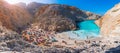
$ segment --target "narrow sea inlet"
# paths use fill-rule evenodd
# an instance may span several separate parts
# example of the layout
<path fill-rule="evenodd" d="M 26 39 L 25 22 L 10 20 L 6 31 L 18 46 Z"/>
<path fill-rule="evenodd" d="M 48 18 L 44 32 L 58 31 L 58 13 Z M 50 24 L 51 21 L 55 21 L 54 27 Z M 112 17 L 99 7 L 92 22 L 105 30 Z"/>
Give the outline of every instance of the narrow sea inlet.
<path fill-rule="evenodd" d="M 65 32 L 63 33 L 67 35 L 71 38 L 78 39 L 87 39 L 92 38 L 100 36 L 99 35 L 100 28 L 96 25 L 94 20 L 85 20 L 87 21 L 79 22 L 77 24 L 79 28 L 79 30 L 71 31 Z"/>

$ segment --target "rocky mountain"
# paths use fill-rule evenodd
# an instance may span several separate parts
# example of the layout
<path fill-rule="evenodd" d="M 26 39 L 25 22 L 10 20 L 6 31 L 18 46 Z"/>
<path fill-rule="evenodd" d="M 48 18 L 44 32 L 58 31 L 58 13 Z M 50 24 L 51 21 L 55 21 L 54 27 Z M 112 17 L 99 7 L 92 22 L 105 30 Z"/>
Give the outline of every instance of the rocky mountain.
<path fill-rule="evenodd" d="M 65 5 L 51 4 L 47 4 L 42 6 L 38 5 L 37 7 L 32 7 L 35 5 L 30 5 L 29 4 L 30 8 L 23 3 L 19 3 L 19 5 L 13 5 L 9 4 L 2 0 L 0 0 L 0 53 L 39 53 L 118 53 L 120 52 L 119 47 L 120 49 L 120 36 L 112 37 L 102 37 L 94 38 L 86 40 L 78 40 L 69 38 L 66 34 L 57 34 L 54 32 L 52 31 L 62 31 L 73 30 L 77 28 L 76 23 L 79 22 L 86 20 L 92 19 L 96 19 L 100 18 L 100 19 L 95 22 L 101 27 L 101 33 L 104 34 L 114 34 L 118 35 L 120 32 L 119 33 L 120 28 L 119 25 L 120 27 L 119 21 L 120 23 L 120 4 L 117 5 L 106 13 L 102 18 L 98 15 L 94 14 L 93 13 L 84 11 L 72 6 Z M 20 34 L 19 34 L 14 31 L 19 31 L 25 28 L 26 26 L 27 28 Z M 30 25 L 32 25 L 31 27 L 27 27 Z M 42 30 L 43 29 L 45 30 Z M 46 30 L 48 31 L 45 31 Z"/>
<path fill-rule="evenodd" d="M 20 3 L 16 3 L 15 5 L 25 9 L 27 8 L 27 4 L 22 2 L 18 2 Z"/>
<path fill-rule="evenodd" d="M 3 0 L 1 0 L 0 3 L 0 19 L 1 25 L 7 27 L 5 28 L 12 29 L 14 31 L 20 31 L 25 28 L 29 26 L 28 25 L 32 24 L 33 22 L 33 27 L 35 24 L 35 26 L 37 25 L 42 29 L 50 31 L 62 31 L 75 30 L 77 28 L 76 23 L 80 21 L 92 19 L 97 19 L 101 16 L 92 13 L 81 10 L 78 9 L 78 8 L 71 6 L 66 5 L 54 4 L 44 4 L 33 2 L 27 5 L 24 3 L 19 3 L 15 5 L 12 5 L 8 3 Z"/>
<path fill-rule="evenodd" d="M 30 2 L 32 3 L 29 3 L 26 7 L 29 12 L 34 16 L 37 10 L 42 6 L 47 5 L 45 4 L 34 2 Z"/>
<path fill-rule="evenodd" d="M 112 35 L 119 35 L 120 33 L 120 3 L 116 5 L 106 13 L 103 17 L 96 21 L 96 22 L 101 28 L 101 34 L 104 35 L 109 35 L 107 34 Z"/>
<path fill-rule="evenodd" d="M 2 0 L 0 2 L 0 19 L 1 25 L 7 27 L 5 28 L 11 29 L 15 31 L 19 31 L 29 24 L 30 22 L 31 16 L 29 12 L 25 9 L 18 6 L 9 4 L 6 2 Z"/>
<path fill-rule="evenodd" d="M 40 26 L 39 27 L 46 30 L 55 31 L 61 31 L 74 30 L 78 27 L 76 27 L 76 22 L 79 22 L 84 20 L 93 19 L 97 19 L 101 17 L 98 15 L 96 15 L 92 13 L 83 11 L 84 10 L 80 10 L 77 8 L 72 6 L 64 5 L 52 4 L 48 4 L 50 5 L 45 5 L 39 8 L 36 13 L 35 16 L 35 24 L 38 23 L 36 24 Z"/>
<path fill-rule="evenodd" d="M 33 17 L 34 15 L 38 9 L 42 6 L 47 5 L 45 4 L 34 2 L 32 2 L 28 4 L 21 2 L 17 3 L 15 5 L 23 8 L 29 11 L 29 12 Z"/>

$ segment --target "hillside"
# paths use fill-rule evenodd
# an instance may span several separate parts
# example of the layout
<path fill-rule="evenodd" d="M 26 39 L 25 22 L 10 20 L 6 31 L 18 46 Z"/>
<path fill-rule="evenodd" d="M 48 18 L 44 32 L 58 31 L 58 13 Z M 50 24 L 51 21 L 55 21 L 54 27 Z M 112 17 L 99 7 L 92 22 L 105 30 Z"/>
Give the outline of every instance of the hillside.
<path fill-rule="evenodd" d="M 79 9 L 73 6 L 64 5 L 58 4 L 43 4 L 35 2 L 33 2 L 27 5 L 24 3 L 20 3 L 13 5 L 6 2 L 2 0 L 0 0 L 0 53 L 120 53 L 120 36 L 116 36 L 119 35 L 120 35 L 120 4 L 115 5 L 112 9 L 107 12 L 101 19 L 100 16 L 90 12 Z M 97 25 L 101 28 L 101 34 L 104 35 L 115 35 L 113 36 L 104 36 L 93 38 L 94 37 L 89 37 L 90 33 L 86 33 L 87 35 L 85 40 L 83 39 L 78 39 L 73 37 L 76 37 L 85 36 L 84 34 L 82 36 L 81 34 L 84 33 L 84 31 L 83 29 L 78 29 L 83 31 L 79 31 L 80 35 L 71 30 L 73 30 L 78 31 L 75 29 L 79 28 L 77 26 L 78 22 L 87 21 L 85 20 L 90 21 L 92 20 L 92 22 L 89 22 L 95 24 L 94 21 L 94 20 L 99 19 L 96 21 Z M 88 29 L 94 27 L 93 24 L 92 26 L 88 26 L 92 24 L 89 24 L 88 21 L 85 26 L 87 26 L 86 28 Z M 70 34 L 67 35 L 65 31 L 66 31 Z M 79 27 L 83 28 L 80 26 L 79 26 Z M 93 35 L 95 34 L 93 33 L 92 33 Z M 86 31 L 89 32 L 91 31 Z M 82 25 L 84 25 L 83 23 Z M 71 36 L 68 36 L 69 35 Z"/>
<path fill-rule="evenodd" d="M 32 3 L 29 3 L 26 7 L 29 12 L 34 16 L 37 10 L 42 6 L 47 5 L 45 4 L 34 2 L 30 2 Z"/>
<path fill-rule="evenodd" d="M 15 31 L 19 31 L 24 28 L 27 24 L 29 24 L 31 17 L 30 13 L 25 9 L 14 5 L 9 4 L 4 1 L 0 1 L 0 21 L 2 24 L 2 26 L 4 26 L 9 29 L 11 29 Z"/>
<path fill-rule="evenodd" d="M 119 29 L 120 31 L 120 3 L 116 5 L 111 9 L 107 12 L 106 13 L 103 17 L 96 21 L 96 22 L 101 28 L 101 34 L 104 35 L 119 35 L 120 33 Z"/>
<path fill-rule="evenodd" d="M 93 19 L 97 19 L 101 17 L 98 15 L 96 15 L 92 13 L 81 10 L 80 10 L 77 8 L 72 6 L 64 5 L 53 4 L 49 4 L 47 5 L 41 6 L 37 11 L 35 15 L 35 22 L 34 20 L 35 24 L 35 25 L 39 25 L 39 27 L 46 30 L 55 31 L 63 31 L 74 30 L 78 27 L 76 27 L 76 23 L 79 22 L 86 20 Z"/>
<path fill-rule="evenodd" d="M 2 24 L 2 26 L 6 26 L 5 27 L 14 31 L 20 32 L 21 31 L 33 23 L 33 25 L 37 26 L 35 25 L 37 25 L 42 29 L 50 31 L 60 31 L 60 32 L 64 31 L 73 30 L 77 29 L 77 22 L 80 22 L 86 20 L 92 19 L 96 19 L 100 18 L 100 16 L 87 11 L 79 10 L 78 8 L 71 6 L 66 5 L 54 4 L 43 4 L 35 2 L 33 2 L 27 5 L 24 3 L 20 3 L 13 5 L 9 4 L 6 2 L 2 0 L 0 2 L 1 7 L 0 8 L 0 21 Z"/>

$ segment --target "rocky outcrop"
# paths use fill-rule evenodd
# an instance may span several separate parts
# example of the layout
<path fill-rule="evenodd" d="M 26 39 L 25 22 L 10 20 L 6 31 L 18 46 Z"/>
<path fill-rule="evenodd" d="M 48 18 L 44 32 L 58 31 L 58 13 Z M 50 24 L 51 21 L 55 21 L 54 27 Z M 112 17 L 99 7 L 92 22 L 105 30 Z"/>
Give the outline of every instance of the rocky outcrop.
<path fill-rule="evenodd" d="M 45 4 L 34 2 L 30 2 L 32 3 L 29 3 L 26 7 L 29 12 L 34 16 L 37 10 L 42 6 L 47 5 Z"/>
<path fill-rule="evenodd" d="M 51 18 L 47 17 L 47 18 L 38 19 L 36 20 L 40 20 L 36 22 L 35 20 L 35 23 L 32 25 L 35 26 L 40 26 L 38 27 L 47 31 L 55 31 L 59 32 L 71 30 L 75 30 L 76 29 L 76 25 L 75 22 L 70 19 L 66 18 L 56 17 L 58 18 L 55 17 Z"/>
<path fill-rule="evenodd" d="M 2 0 L 0 2 L 0 19 L 1 25 L 7 27 L 5 28 L 11 29 L 15 31 L 19 31 L 24 28 L 24 27 L 30 23 L 31 17 L 31 16 L 27 10 L 18 6 L 14 5 L 11 5 Z"/>
<path fill-rule="evenodd" d="M 60 42 L 55 42 L 49 41 L 53 43 L 50 43 L 46 42 L 46 44 L 43 44 L 41 41 L 41 43 L 38 47 L 36 44 L 28 42 L 22 39 L 24 37 L 20 37 L 22 36 L 12 31 L 6 30 L 7 29 L 1 26 L 0 27 L 0 53 L 4 52 L 4 51 L 10 51 L 14 52 L 14 51 L 22 53 L 24 52 L 27 53 L 27 52 L 32 53 L 55 53 L 53 52 L 58 53 L 101 53 L 110 52 L 108 53 L 112 52 L 114 53 L 116 50 L 116 52 L 120 50 L 119 49 L 120 47 L 116 47 L 119 46 L 120 42 L 120 36 L 114 37 L 108 37 L 94 38 L 86 40 L 80 40 L 72 39 L 65 35 L 66 34 L 60 35 L 61 34 L 56 35 L 55 33 L 55 39 L 59 41 Z M 44 32 L 40 30 L 40 31 L 36 29 L 35 31 L 34 28 L 32 28 L 33 34 L 36 33 L 39 35 L 39 36 L 44 37 L 45 35 L 41 35 L 43 34 L 48 34 L 46 33 L 41 33 L 41 34 L 40 36 L 39 33 L 40 32 Z M 32 35 L 27 35 L 29 36 L 34 36 Z M 30 29 L 31 32 L 31 30 L 30 28 L 28 31 L 28 33 Z M 40 37 L 40 39 L 39 42 L 41 39 Z M 45 40 L 48 41 L 50 40 Z M 50 35 L 49 33 L 48 35 Z M 32 38 L 34 37 L 30 37 Z M 7 32 L 8 31 L 10 32 Z M 49 45 L 50 44 L 52 45 Z M 9 52 L 6 52 L 7 53 Z"/>
<path fill-rule="evenodd" d="M 37 23 L 38 24 L 40 28 L 47 30 L 54 31 L 63 31 L 70 30 L 74 30 L 78 27 L 76 27 L 76 22 L 77 22 L 90 19 L 96 19 L 100 17 L 99 15 L 91 14 L 93 13 L 83 11 L 78 9 L 78 8 L 71 6 L 64 5 L 50 4 L 51 5 L 47 5 L 40 7 L 35 15 L 35 23 Z"/>
<path fill-rule="evenodd" d="M 87 11 L 85 13 L 88 17 L 87 16 L 87 20 L 96 20 L 100 18 L 101 16 Z"/>
<path fill-rule="evenodd" d="M 1 49 L 0 53 L 2 53 L 6 51 L 8 51 L 10 52 L 6 52 L 6 53 L 10 53 L 11 50 L 12 51 L 11 53 L 16 52 L 23 53 L 23 52 L 26 53 L 116 53 L 120 52 L 119 50 L 120 46 L 119 47 L 120 41 L 120 36 L 118 37 L 105 37 L 97 38 L 86 40 L 78 40 L 70 39 L 69 41 L 67 40 L 62 38 L 62 40 L 66 40 L 64 42 L 68 43 L 66 44 L 62 43 L 61 45 L 60 43 L 54 46 L 50 46 L 43 47 L 42 45 L 40 46 L 39 47 L 31 43 L 25 41 L 21 39 L 22 38 L 17 35 L 16 37 L 16 34 L 12 35 L 13 36 L 9 35 L 0 37 L 1 41 L 0 39 L 1 43 L 0 41 L 0 51 Z M 70 44 L 72 43 L 71 42 L 76 44 L 74 45 L 75 44 Z M 53 45 L 56 43 L 54 41 L 54 44 Z M 65 36 L 63 37 L 65 38 Z"/>
<path fill-rule="evenodd" d="M 33 22 L 34 24 L 32 25 L 39 25 L 40 28 L 45 30 L 52 31 L 61 31 L 59 32 L 63 31 L 74 30 L 78 27 L 76 27 L 76 22 L 77 22 L 90 19 L 97 19 L 101 16 L 97 15 L 96 15 L 92 13 L 80 10 L 78 8 L 71 6 L 64 5 L 52 4 L 43 4 L 35 2 L 33 2 L 27 5 L 24 3 L 19 3 L 15 5 L 13 5 L 9 4 L 2 0 L 0 2 L 1 7 L 0 8 L 0 19 L 1 25 L 7 27 L 5 28 L 11 29 L 15 31 L 20 31 L 25 28 L 30 24 L 32 24 L 29 22 Z M 30 17 L 34 17 L 34 19 L 33 19 Z"/>
<path fill-rule="evenodd" d="M 101 27 L 101 34 L 104 35 L 109 35 L 107 34 L 112 35 L 119 35 L 120 33 L 119 29 L 120 31 L 120 3 L 116 5 L 106 13 L 103 17 L 96 21 L 97 24 L 99 24 L 97 25 Z"/>

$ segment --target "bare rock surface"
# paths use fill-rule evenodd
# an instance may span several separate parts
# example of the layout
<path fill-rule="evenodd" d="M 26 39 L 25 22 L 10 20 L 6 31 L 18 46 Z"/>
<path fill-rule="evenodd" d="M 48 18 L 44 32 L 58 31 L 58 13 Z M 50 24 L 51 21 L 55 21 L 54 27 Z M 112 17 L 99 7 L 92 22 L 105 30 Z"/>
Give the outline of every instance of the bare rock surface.
<path fill-rule="evenodd" d="M 103 17 L 96 21 L 97 24 L 99 24 L 97 25 L 101 27 L 101 34 L 106 36 L 109 35 L 119 35 L 120 30 L 119 32 L 120 28 L 119 30 L 120 24 L 120 17 L 119 19 L 120 15 L 120 3 L 116 5 L 106 13 Z"/>
<path fill-rule="evenodd" d="M 30 43 L 30 42 L 23 39 L 22 35 L 19 34 L 10 30 L 8 30 L 4 27 L 1 26 L 0 29 L 1 32 L 0 33 L 1 34 L 0 37 L 0 53 L 8 53 L 6 52 L 13 53 L 11 52 L 18 53 L 107 53 L 116 52 L 120 52 L 119 50 L 120 46 L 119 48 L 120 42 L 120 36 L 115 36 L 105 37 L 101 37 L 89 39 L 85 40 L 71 39 L 67 36 L 65 34 L 57 35 L 57 34 L 54 36 L 53 36 L 57 41 L 58 42 L 51 41 L 52 43 L 50 46 L 46 45 L 43 46 L 43 44 L 37 45 L 33 43 Z M 35 33 L 39 32 L 39 30 L 38 30 L 35 32 L 35 30 L 31 31 L 30 29 L 31 32 L 30 34 L 33 35 L 31 33 Z M 41 36 L 45 36 L 48 34 L 46 33 L 41 33 L 40 32 Z M 46 37 L 41 37 L 44 38 Z M 29 36 L 31 35 L 27 35 Z"/>
<path fill-rule="evenodd" d="M 30 13 L 25 9 L 15 5 L 12 5 L 2 0 L 0 2 L 0 21 L 2 26 L 6 26 L 5 27 L 14 31 L 21 31 L 21 29 L 28 25 L 29 22 L 30 24 L 31 17 Z"/>
<path fill-rule="evenodd" d="M 51 41 L 52 43 L 50 46 L 42 44 L 38 45 L 34 44 L 35 43 L 31 43 L 28 41 L 24 40 L 22 36 L 21 35 L 16 33 L 17 32 L 13 32 L 8 30 L 3 30 L 5 31 L 0 33 L 6 33 L 2 35 L 1 34 L 0 41 L 0 52 L 3 53 L 1 52 L 6 52 L 8 51 L 12 53 L 12 52 L 21 53 L 21 52 L 28 53 L 106 53 L 115 52 L 119 52 L 120 38 L 119 40 L 120 36 L 116 36 L 104 37 L 93 38 L 85 40 L 71 39 L 67 36 L 65 34 L 57 35 L 57 34 L 54 36 L 53 36 L 57 41 L 58 42 Z M 29 30 L 32 32 L 30 32 L 31 35 L 27 35 L 30 36 L 31 36 L 33 35 L 31 33 L 33 33 L 39 32 L 38 30 L 35 32 L 35 30 L 32 31 L 29 29 L 28 32 Z M 46 38 L 42 36 L 46 36 L 47 35 L 46 31 L 45 33 L 40 33 L 42 37 L 42 38 Z M 1 29 L 2 31 L 2 26 Z"/>
<path fill-rule="evenodd" d="M 100 18 L 100 16 L 92 13 L 81 10 L 80 10 L 77 8 L 72 6 L 64 5 L 53 4 L 49 4 L 47 5 L 41 6 L 37 11 L 35 15 L 35 25 L 37 23 L 38 26 L 42 29 L 50 31 L 54 31 L 61 32 L 70 30 L 74 30 L 78 27 L 76 27 L 77 22 L 78 22 L 91 19 L 96 19 Z"/>

